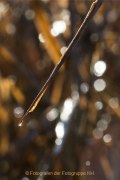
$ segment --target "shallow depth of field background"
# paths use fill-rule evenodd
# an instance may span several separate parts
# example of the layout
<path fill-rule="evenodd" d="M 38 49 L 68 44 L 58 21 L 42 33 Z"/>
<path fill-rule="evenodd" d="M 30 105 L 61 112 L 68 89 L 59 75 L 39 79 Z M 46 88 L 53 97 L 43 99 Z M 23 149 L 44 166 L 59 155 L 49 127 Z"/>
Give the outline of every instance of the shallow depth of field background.
<path fill-rule="evenodd" d="M 102 6 L 86 28 L 80 40 L 72 51 L 69 57 L 57 75 L 55 79 L 50 85 L 34 112 L 25 117 L 23 124 L 19 124 L 21 118 L 47 79 L 72 39 L 83 20 L 93 0 L 0 0 L 0 180 L 76 180 L 120 180 L 120 4 L 119 0 L 105 0 Z M 26 175 L 24 171 L 45 172 L 63 172 L 92 172 L 87 175 L 79 176 L 62 175 L 58 176 Z"/>

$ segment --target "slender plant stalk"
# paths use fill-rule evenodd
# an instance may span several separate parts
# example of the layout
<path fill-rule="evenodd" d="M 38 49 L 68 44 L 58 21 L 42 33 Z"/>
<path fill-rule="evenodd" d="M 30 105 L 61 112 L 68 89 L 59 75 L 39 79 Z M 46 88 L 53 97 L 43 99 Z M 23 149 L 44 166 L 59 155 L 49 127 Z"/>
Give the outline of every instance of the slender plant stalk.
<path fill-rule="evenodd" d="M 19 124 L 19 126 L 21 126 L 23 122 L 23 120 L 29 113 L 34 111 L 34 110 L 37 106 L 39 102 L 43 96 L 48 87 L 51 82 L 56 76 L 57 73 L 63 64 L 64 64 L 65 60 L 66 62 L 71 51 L 75 46 L 76 44 L 79 40 L 82 34 L 82 33 L 86 26 L 89 22 L 90 20 L 95 14 L 100 7 L 103 1 L 104 0 L 95 0 L 92 4 L 86 16 L 78 30 L 74 37 L 70 43 L 66 51 L 60 59 L 59 63 L 55 66 L 53 70 L 48 79 L 43 86 L 36 97 L 33 101 L 32 103 L 23 116 Z"/>

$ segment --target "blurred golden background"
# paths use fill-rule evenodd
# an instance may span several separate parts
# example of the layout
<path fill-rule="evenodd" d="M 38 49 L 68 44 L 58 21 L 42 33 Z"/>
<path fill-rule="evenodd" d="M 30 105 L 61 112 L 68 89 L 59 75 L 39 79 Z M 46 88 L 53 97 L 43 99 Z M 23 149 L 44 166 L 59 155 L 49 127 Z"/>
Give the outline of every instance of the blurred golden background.
<path fill-rule="evenodd" d="M 68 46 L 78 29 L 88 11 L 93 0 L 0 0 L 0 180 L 42 180 L 46 179 L 57 180 L 120 180 L 120 174 L 119 168 L 120 164 L 120 70 L 120 2 L 117 0 L 105 0 L 103 4 L 86 28 L 80 40 L 72 51 L 68 59 L 57 75 L 55 79 L 50 85 L 34 112 L 25 117 L 23 125 L 19 126 L 19 121 L 45 82 L 48 78 L 54 67 L 59 61 L 62 54 L 64 54 Z M 94 174 L 81 176 L 63 175 L 56 176 L 48 175 L 26 175 L 24 171 L 45 172 L 63 172 L 90 172 Z"/>

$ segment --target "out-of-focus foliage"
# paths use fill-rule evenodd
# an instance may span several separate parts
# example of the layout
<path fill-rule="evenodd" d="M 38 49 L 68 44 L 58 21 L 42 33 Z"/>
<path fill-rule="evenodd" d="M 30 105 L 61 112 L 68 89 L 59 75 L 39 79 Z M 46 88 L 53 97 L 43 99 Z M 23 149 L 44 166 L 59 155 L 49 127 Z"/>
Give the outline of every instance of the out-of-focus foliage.
<path fill-rule="evenodd" d="M 120 134 L 120 47 L 120 2 L 117 0 L 105 0 L 102 6 L 84 32 L 82 37 L 71 53 L 68 59 L 57 75 L 55 80 L 51 84 L 35 111 L 25 118 L 21 127 L 18 126 L 20 119 L 42 86 L 49 76 L 52 70 L 59 60 L 61 56 L 65 51 L 70 42 L 84 18 L 92 2 L 91 0 L 0 0 L 0 179 L 3 180 L 55 179 L 60 180 L 65 179 L 96 180 L 120 180 L 120 174 L 119 170 L 120 162 L 120 148 L 119 144 Z M 32 171 L 39 172 L 51 172 L 58 171 L 81 172 L 94 171 L 95 175 L 77 176 L 38 176 L 26 175 L 24 171 Z"/>

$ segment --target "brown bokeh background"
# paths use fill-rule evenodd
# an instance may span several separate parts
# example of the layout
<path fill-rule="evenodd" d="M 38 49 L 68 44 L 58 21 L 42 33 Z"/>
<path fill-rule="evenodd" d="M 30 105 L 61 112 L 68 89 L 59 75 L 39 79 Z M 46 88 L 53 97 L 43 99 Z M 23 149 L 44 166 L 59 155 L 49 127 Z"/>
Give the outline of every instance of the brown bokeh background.
<path fill-rule="evenodd" d="M 103 4 L 86 28 L 82 37 L 71 52 L 69 57 L 66 61 L 54 80 L 50 85 L 34 112 L 25 117 L 23 125 L 19 126 L 20 119 L 35 97 L 47 79 L 74 36 L 78 28 L 82 22 L 93 0 L 0 0 L 0 180 L 42 180 L 46 179 L 65 180 L 120 180 L 120 167 L 120 110 L 120 4 L 119 0 L 104 0 Z M 45 172 L 89 172 L 89 174 L 81 176 L 61 175 L 56 176 L 48 175 L 43 176 L 37 175 L 26 175 L 24 171 Z"/>

